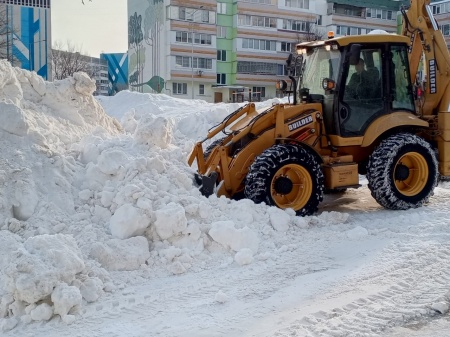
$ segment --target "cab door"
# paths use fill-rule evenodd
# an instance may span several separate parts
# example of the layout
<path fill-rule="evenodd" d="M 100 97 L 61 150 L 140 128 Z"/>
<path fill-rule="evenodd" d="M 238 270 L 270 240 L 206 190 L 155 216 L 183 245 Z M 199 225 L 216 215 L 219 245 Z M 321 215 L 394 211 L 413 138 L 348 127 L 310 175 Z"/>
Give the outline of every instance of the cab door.
<path fill-rule="evenodd" d="M 357 65 L 347 63 L 343 70 L 339 98 L 337 115 L 338 126 L 341 136 L 354 137 L 364 135 L 367 128 L 378 116 L 383 115 L 386 111 L 386 102 L 385 77 L 383 74 L 386 70 L 383 60 L 384 50 L 383 46 L 362 46 L 360 54 L 364 68 L 361 74 L 357 76 Z M 354 83 L 355 76 L 359 77 L 356 89 Z"/>

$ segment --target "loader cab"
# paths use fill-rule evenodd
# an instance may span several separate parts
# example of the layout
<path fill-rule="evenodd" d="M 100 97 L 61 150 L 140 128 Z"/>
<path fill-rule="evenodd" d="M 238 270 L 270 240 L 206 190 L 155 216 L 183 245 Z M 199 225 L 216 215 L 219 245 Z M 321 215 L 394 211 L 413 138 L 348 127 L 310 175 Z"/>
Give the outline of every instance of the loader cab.
<path fill-rule="evenodd" d="M 399 111 L 415 112 L 413 93 L 410 78 L 407 45 L 384 43 L 382 44 L 353 44 L 344 49 L 344 58 L 339 86 L 334 107 L 334 130 L 338 134 L 345 137 L 360 136 L 364 135 L 369 125 L 381 116 Z"/>
<path fill-rule="evenodd" d="M 310 95 L 310 101 L 322 101 L 325 129 L 327 134 L 345 137 L 354 137 L 363 136 L 370 125 L 381 116 L 398 111 L 404 111 L 415 113 L 413 94 L 410 78 L 407 44 L 397 42 L 391 43 L 380 37 L 375 43 L 364 42 L 364 36 L 357 37 L 346 37 L 347 41 L 351 38 L 359 43 L 349 43 L 343 46 L 339 46 L 339 39 L 309 48 L 304 48 L 300 51 L 304 54 L 301 75 L 298 86 L 299 94 L 307 88 Z"/>

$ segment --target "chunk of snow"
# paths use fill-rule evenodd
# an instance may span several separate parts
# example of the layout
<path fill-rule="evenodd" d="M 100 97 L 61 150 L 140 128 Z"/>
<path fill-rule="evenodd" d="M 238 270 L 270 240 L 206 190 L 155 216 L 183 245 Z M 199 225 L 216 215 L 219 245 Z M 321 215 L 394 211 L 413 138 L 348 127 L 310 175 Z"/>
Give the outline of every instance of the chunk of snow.
<path fill-rule="evenodd" d="M 253 253 L 250 249 L 246 248 L 242 248 L 239 252 L 236 253 L 234 258 L 237 263 L 242 266 L 243 265 L 247 265 L 252 263 L 254 259 L 253 254 Z"/>
<path fill-rule="evenodd" d="M 176 275 L 185 273 L 186 271 L 186 269 L 183 264 L 179 261 L 175 261 L 172 265 L 170 265 L 168 269 L 174 274 Z"/>
<path fill-rule="evenodd" d="M 445 314 L 449 311 L 449 307 L 448 303 L 444 302 L 435 302 L 437 303 L 433 303 L 431 306 L 432 309 L 440 313 L 441 314 Z"/>
<path fill-rule="evenodd" d="M 268 212 L 270 217 L 270 221 L 272 225 L 275 230 L 281 232 L 285 232 L 289 229 L 289 225 L 291 217 L 283 210 L 275 207 L 269 207 Z"/>
<path fill-rule="evenodd" d="M 38 305 L 35 309 L 31 310 L 30 315 L 33 321 L 48 321 L 53 315 L 53 309 L 50 305 L 46 303 L 43 303 Z"/>
<path fill-rule="evenodd" d="M 141 235 L 144 231 L 150 224 L 150 219 L 139 209 L 135 207 L 131 204 L 127 203 L 120 206 L 112 216 L 110 220 L 110 224 L 109 227 L 113 236 L 120 239 L 124 239 L 132 237 L 132 236 Z"/>
<path fill-rule="evenodd" d="M 21 220 L 28 220 L 34 213 L 37 205 L 39 201 L 39 198 L 34 181 L 32 179 L 16 180 L 15 183 L 15 188 L 13 210 L 13 214 L 16 219 Z"/>
<path fill-rule="evenodd" d="M 75 81 L 75 90 L 79 93 L 86 96 L 90 95 L 94 94 L 93 93 L 96 89 L 96 84 L 95 80 L 91 79 L 85 72 L 76 72 L 72 75 Z"/>
<path fill-rule="evenodd" d="M 0 102 L 0 109 L 2 112 L 3 117 L 2 119 L 2 123 L 0 123 L 0 129 L 3 129 L 5 131 L 18 136 L 25 136 L 28 132 L 29 127 L 26 121 L 25 115 L 23 111 L 19 107 L 14 104 L 5 102 Z"/>
<path fill-rule="evenodd" d="M 154 224 L 156 231 L 162 240 L 181 234 L 187 227 L 187 220 L 184 208 L 180 205 L 172 202 L 160 209 L 155 211 L 156 220 Z"/>
<path fill-rule="evenodd" d="M 104 242 L 97 242 L 93 244 L 90 252 L 90 256 L 95 259 L 107 270 L 136 270 L 150 257 L 149 246 L 147 239 L 141 236 L 137 236 L 122 240 L 114 239 Z"/>
<path fill-rule="evenodd" d="M 34 303 L 50 295 L 55 287 L 61 282 L 70 283 L 75 279 L 75 275 L 83 270 L 85 266 L 82 257 L 81 253 L 73 237 L 61 234 L 54 235 L 42 235 L 28 238 L 22 247 L 17 250 L 11 255 L 10 266 L 6 269 L 5 273 L 9 280 L 9 290 L 15 294 L 15 298 L 30 303 Z"/>
<path fill-rule="evenodd" d="M 16 318 L 9 318 L 7 319 L 3 319 L 1 322 L 1 331 L 6 332 L 11 330 L 15 328 L 19 322 Z"/>
<path fill-rule="evenodd" d="M 229 299 L 228 295 L 226 294 L 221 290 L 220 290 L 216 293 L 215 297 L 215 301 L 219 303 L 224 303 L 228 301 Z"/>
<path fill-rule="evenodd" d="M 78 193 L 79 198 L 83 201 L 87 201 L 91 198 L 93 197 L 93 191 L 89 190 L 90 189 L 86 189 L 81 191 Z"/>
<path fill-rule="evenodd" d="M 69 285 L 62 283 L 57 285 L 53 291 L 51 295 L 51 299 L 54 305 L 54 314 L 60 315 L 62 317 L 68 314 L 71 309 L 76 306 L 81 306 L 82 300 L 82 296 L 79 289 L 77 287 Z"/>
<path fill-rule="evenodd" d="M 115 175 L 119 173 L 120 168 L 125 165 L 128 160 L 127 155 L 123 151 L 115 149 L 108 149 L 103 151 L 102 151 L 98 158 L 97 163 L 99 170 L 105 174 L 111 175 Z"/>
<path fill-rule="evenodd" d="M 256 233 L 247 227 L 240 229 L 236 229 L 233 221 L 219 221 L 212 224 L 209 234 L 213 239 L 215 241 L 226 247 L 231 249 L 237 252 L 245 248 L 249 248 L 255 255 L 257 253 L 259 245 L 259 239 L 257 233 Z"/>
<path fill-rule="evenodd" d="M 135 131 L 134 136 L 135 141 L 140 144 L 145 144 L 151 146 L 156 146 L 164 149 L 168 147 L 172 139 L 172 130 L 173 126 L 170 121 L 162 117 L 156 117 L 152 115 L 144 116 L 140 121 Z"/>
<path fill-rule="evenodd" d="M 362 238 L 368 236 L 369 233 L 367 229 L 363 227 L 359 226 L 356 227 L 346 232 L 347 237 L 350 239 L 357 239 Z"/>
<path fill-rule="evenodd" d="M 82 283 L 80 289 L 81 294 L 83 299 L 87 301 L 88 302 L 93 302 L 97 301 L 99 297 L 103 294 L 103 283 L 99 278 L 95 277 L 91 278 L 89 278 Z"/>

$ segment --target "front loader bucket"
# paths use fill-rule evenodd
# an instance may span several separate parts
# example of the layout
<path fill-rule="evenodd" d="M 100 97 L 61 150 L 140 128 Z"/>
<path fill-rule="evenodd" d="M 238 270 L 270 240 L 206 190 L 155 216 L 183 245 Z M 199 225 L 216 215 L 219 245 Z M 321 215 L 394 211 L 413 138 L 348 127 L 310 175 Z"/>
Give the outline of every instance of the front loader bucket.
<path fill-rule="evenodd" d="M 214 187 L 215 187 L 218 175 L 217 172 L 213 172 L 208 176 L 201 176 L 202 182 L 202 184 L 200 188 L 200 192 L 205 196 L 208 197 L 214 193 Z"/>

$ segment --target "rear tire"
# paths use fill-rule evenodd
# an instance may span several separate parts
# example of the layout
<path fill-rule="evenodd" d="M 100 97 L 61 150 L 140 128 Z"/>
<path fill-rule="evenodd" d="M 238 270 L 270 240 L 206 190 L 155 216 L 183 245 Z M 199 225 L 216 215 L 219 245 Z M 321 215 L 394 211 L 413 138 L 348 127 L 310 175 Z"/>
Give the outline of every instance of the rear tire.
<path fill-rule="evenodd" d="M 320 165 L 314 155 L 302 148 L 298 146 L 290 144 L 282 144 L 273 146 L 265 151 L 257 157 L 251 166 L 245 180 L 245 184 L 244 193 L 247 198 L 252 200 L 256 203 L 264 202 L 268 205 L 273 205 L 283 209 L 290 208 L 294 209 L 297 215 L 303 216 L 315 213 L 318 209 L 319 202 L 323 200 L 324 178 Z"/>
<path fill-rule="evenodd" d="M 438 182 L 438 164 L 435 153 L 430 144 L 418 136 L 406 133 L 402 133 L 390 137 L 380 143 L 380 144 L 369 158 L 367 169 L 367 175 L 368 185 L 372 195 L 378 203 L 386 208 L 396 210 L 403 210 L 420 207 L 428 200 Z"/>

